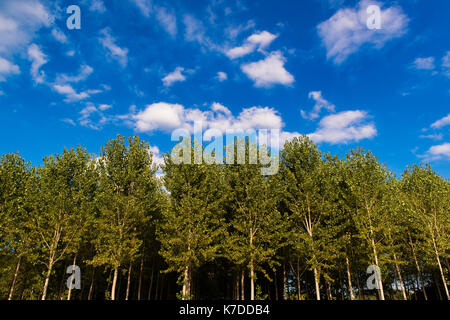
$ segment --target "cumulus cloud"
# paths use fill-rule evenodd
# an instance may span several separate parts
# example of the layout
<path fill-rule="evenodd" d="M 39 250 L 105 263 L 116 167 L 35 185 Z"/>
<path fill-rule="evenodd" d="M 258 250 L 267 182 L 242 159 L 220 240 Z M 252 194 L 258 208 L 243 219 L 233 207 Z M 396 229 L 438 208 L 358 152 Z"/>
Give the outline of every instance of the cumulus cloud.
<path fill-rule="evenodd" d="M 100 31 L 100 36 L 99 40 L 103 47 L 107 50 L 110 57 L 115 60 L 123 67 L 127 66 L 128 58 L 128 49 L 119 47 L 116 43 L 117 41 L 111 34 L 110 28 L 106 28 Z"/>
<path fill-rule="evenodd" d="M 167 9 L 163 7 L 157 7 L 155 8 L 156 14 L 156 19 L 162 28 L 174 38 L 177 33 L 177 22 L 175 14 Z"/>
<path fill-rule="evenodd" d="M 168 87 L 172 85 L 173 83 L 178 82 L 182 82 L 186 80 L 185 74 L 184 76 L 183 74 L 184 68 L 180 67 L 176 67 L 174 71 L 166 75 L 162 80 L 164 86 Z"/>
<path fill-rule="evenodd" d="M 28 48 L 28 58 L 32 63 L 30 72 L 35 83 L 43 83 L 45 80 L 45 75 L 44 71 L 40 70 L 41 66 L 42 66 L 48 62 L 47 57 L 41 50 L 39 46 L 35 44 L 31 44 Z"/>
<path fill-rule="evenodd" d="M 416 58 L 413 64 L 414 67 L 419 70 L 431 70 L 435 69 L 435 66 L 434 61 L 435 61 L 434 57 L 428 57 L 426 58 Z"/>
<path fill-rule="evenodd" d="M 382 48 L 387 41 L 403 36 L 407 31 L 409 19 L 404 13 L 400 6 L 395 5 L 381 10 L 381 29 L 376 30 L 372 30 L 367 27 L 367 23 L 368 15 L 366 11 L 369 5 L 377 5 L 382 8 L 381 2 L 367 0 L 363 0 L 354 8 L 346 8 L 340 9 L 331 17 L 317 26 L 318 33 L 327 52 L 327 58 L 332 59 L 334 63 L 339 64 L 346 60 L 350 55 L 356 52 L 364 45 L 370 45 L 376 48 Z"/>
<path fill-rule="evenodd" d="M 151 3 L 151 1 L 149 0 L 130 0 L 131 2 L 135 4 L 140 11 L 144 16 L 149 17 L 152 10 Z"/>
<path fill-rule="evenodd" d="M 313 91 L 308 94 L 309 98 L 314 100 L 315 104 L 312 111 L 308 113 L 303 110 L 300 111 L 303 118 L 313 120 L 319 117 L 319 115 L 322 109 L 326 109 L 330 112 L 334 112 L 335 110 L 335 106 L 325 99 L 323 98 L 322 93 L 321 91 Z"/>
<path fill-rule="evenodd" d="M 101 90 L 95 89 L 91 89 L 80 92 L 78 92 L 69 84 L 53 84 L 52 86 L 53 90 L 60 94 L 65 96 L 64 102 L 68 103 L 83 100 L 90 97 L 91 95 L 96 94 L 101 92 Z"/>
<path fill-rule="evenodd" d="M 326 142 L 332 144 L 357 142 L 363 139 L 376 137 L 377 131 L 373 123 L 367 123 L 368 115 L 365 111 L 354 110 L 352 111 L 345 111 L 322 118 L 319 124 L 319 128 L 313 133 L 309 134 L 309 137 L 316 143 Z"/>
<path fill-rule="evenodd" d="M 18 66 L 5 59 L 1 57 L 0 58 L 0 82 L 5 81 L 7 76 L 8 76 L 21 73 L 20 72 L 20 70 Z"/>
<path fill-rule="evenodd" d="M 75 82 L 76 83 L 84 80 L 88 78 L 89 75 L 93 73 L 94 69 L 91 67 L 87 65 L 82 65 L 80 69 L 80 71 L 77 75 L 73 75 L 71 76 L 66 74 L 62 74 L 58 75 L 56 79 L 56 83 L 71 83 Z"/>
<path fill-rule="evenodd" d="M 442 117 L 444 118 L 438 120 L 432 124 L 431 125 L 432 128 L 437 129 L 441 128 L 445 126 L 450 125 L 450 114 L 446 115 L 448 116 Z"/>
<path fill-rule="evenodd" d="M 87 103 L 85 108 L 80 111 L 80 115 L 79 120 L 80 125 L 96 130 L 100 130 L 103 126 L 111 120 L 111 118 L 105 116 L 100 108 L 97 108 L 93 103 Z"/>
<path fill-rule="evenodd" d="M 420 156 L 420 157 L 424 158 L 425 161 L 429 162 L 443 159 L 450 160 L 450 143 L 442 143 L 444 144 L 437 145 L 430 147 L 424 155 Z"/>
<path fill-rule="evenodd" d="M 55 40 L 56 40 L 61 43 L 67 43 L 68 40 L 66 35 L 60 30 L 56 28 L 53 28 L 51 32 L 51 33 Z"/>
<path fill-rule="evenodd" d="M 442 61 L 442 66 L 445 76 L 446 74 L 449 78 L 450 76 L 450 51 L 449 51 L 443 56 Z"/>
<path fill-rule="evenodd" d="M 23 0 L 19 1 L 0 1 L 0 54 L 6 54 L 10 55 L 22 50 L 28 45 L 33 38 L 36 32 L 42 27 L 47 27 L 51 25 L 53 18 L 49 13 L 46 7 L 39 0 Z"/>
<path fill-rule="evenodd" d="M 106 8 L 102 0 L 92 0 L 90 5 L 89 10 L 94 12 L 103 13 L 106 11 Z"/>
<path fill-rule="evenodd" d="M 241 65 L 242 70 L 250 79 L 254 81 L 254 85 L 257 87 L 270 87 L 276 84 L 289 85 L 295 81 L 294 78 L 284 67 L 286 60 L 283 55 L 279 51 L 275 51 L 270 54 L 264 59 L 259 61 Z"/>
<path fill-rule="evenodd" d="M 236 116 L 232 115 L 231 111 L 226 107 L 219 103 L 215 102 L 211 105 L 209 110 L 204 111 L 196 108 L 186 108 L 179 104 L 172 104 L 164 102 L 160 102 L 149 105 L 143 110 L 131 116 L 134 122 L 135 129 L 142 132 L 150 132 L 159 130 L 169 132 L 178 128 L 183 128 L 193 132 L 194 121 L 201 121 L 204 130 L 211 128 L 217 129 L 223 132 L 228 131 L 234 131 L 252 129 L 279 129 L 283 127 L 283 123 L 281 117 L 275 109 L 267 107 L 257 107 L 245 108 Z"/>
<path fill-rule="evenodd" d="M 228 77 L 226 73 L 224 72 L 219 71 L 218 73 L 217 71 L 217 76 L 215 77 L 219 80 L 218 81 L 222 82 L 228 79 Z"/>
<path fill-rule="evenodd" d="M 224 53 L 231 59 L 235 59 L 246 55 L 256 50 L 256 49 L 261 50 L 265 49 L 273 41 L 277 38 L 277 36 L 267 31 L 261 31 L 263 32 L 253 34 L 247 38 L 242 46 L 231 48 Z"/>

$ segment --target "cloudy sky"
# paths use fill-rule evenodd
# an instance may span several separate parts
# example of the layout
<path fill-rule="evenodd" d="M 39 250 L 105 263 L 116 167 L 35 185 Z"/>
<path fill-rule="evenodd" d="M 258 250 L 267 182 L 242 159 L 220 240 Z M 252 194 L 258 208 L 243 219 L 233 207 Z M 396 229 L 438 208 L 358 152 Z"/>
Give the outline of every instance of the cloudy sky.
<path fill-rule="evenodd" d="M 193 120 L 202 120 L 205 128 L 281 129 L 283 140 L 307 133 L 323 150 L 342 155 L 359 145 L 371 150 L 398 175 L 406 165 L 416 162 L 429 162 L 443 177 L 450 178 L 450 18 L 450 2 L 446 0 L 375 1 L 331 0 L 288 1 L 255 0 L 169 1 L 145 0 L 2 0 L 0 4 L 0 107 L 1 153 L 20 151 L 21 155 L 39 165 L 43 156 L 80 144 L 93 153 L 98 153 L 105 141 L 120 134 L 127 136 L 137 133 L 149 141 L 155 154 L 159 156 L 174 146 L 169 134 L 176 128 L 192 128 Z M 66 25 L 68 5 L 78 5 L 81 10 L 81 29 L 69 30 Z M 367 8 L 370 4 L 381 7 L 381 29 L 369 29 Z"/>

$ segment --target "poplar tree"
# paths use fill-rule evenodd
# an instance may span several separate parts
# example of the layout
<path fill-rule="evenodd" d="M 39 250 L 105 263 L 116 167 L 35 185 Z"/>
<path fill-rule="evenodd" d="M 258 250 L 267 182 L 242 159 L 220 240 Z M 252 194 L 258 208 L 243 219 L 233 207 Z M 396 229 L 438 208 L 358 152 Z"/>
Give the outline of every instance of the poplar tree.
<path fill-rule="evenodd" d="M 95 266 L 105 265 L 113 269 L 113 279 L 111 289 L 111 300 L 116 300 L 116 287 L 120 269 L 125 263 L 129 264 L 137 258 L 142 244 L 142 238 L 139 234 L 138 228 L 147 225 L 157 210 L 157 197 L 158 187 L 152 165 L 152 156 L 149 144 L 143 141 L 137 136 L 128 139 L 128 146 L 126 146 L 124 137 L 118 135 L 116 139 L 109 140 L 103 148 L 98 161 L 98 169 L 100 173 L 98 198 L 99 215 L 95 222 L 96 234 L 94 241 L 96 252 L 95 257 L 89 262 Z"/>

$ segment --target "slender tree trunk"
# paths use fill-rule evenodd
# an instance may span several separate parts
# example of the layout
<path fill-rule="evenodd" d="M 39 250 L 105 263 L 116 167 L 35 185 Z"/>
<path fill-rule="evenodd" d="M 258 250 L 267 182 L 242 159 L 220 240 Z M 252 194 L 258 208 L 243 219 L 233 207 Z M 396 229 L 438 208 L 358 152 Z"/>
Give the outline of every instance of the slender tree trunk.
<path fill-rule="evenodd" d="M 358 296 L 360 300 L 364 300 L 365 299 L 363 290 L 362 289 L 359 276 L 358 272 L 356 272 L 356 276 L 358 289 Z"/>
<path fill-rule="evenodd" d="M 49 262 L 48 268 L 45 280 L 42 294 L 41 299 L 41 300 L 45 300 L 46 298 L 49 281 L 50 278 L 53 265 L 53 259 L 51 258 Z"/>
<path fill-rule="evenodd" d="M 88 300 L 91 300 L 94 286 L 95 267 L 93 266 L 92 270 L 91 279 L 89 290 L 88 296 Z"/>
<path fill-rule="evenodd" d="M 118 268 L 117 266 L 114 270 L 114 275 L 112 284 L 111 293 L 111 300 L 115 300 L 116 298 L 116 287 L 118 276 Z"/>
<path fill-rule="evenodd" d="M 241 295 L 240 299 L 243 300 L 245 300 L 245 270 L 244 266 L 242 266 L 241 273 Z"/>
<path fill-rule="evenodd" d="M 142 256 L 141 259 L 140 269 L 139 276 L 138 289 L 137 296 L 137 300 L 141 300 L 141 296 L 142 278 L 143 270 L 144 260 L 144 256 Z"/>
<path fill-rule="evenodd" d="M 431 235 L 434 249 L 437 262 L 439 267 L 440 273 L 447 299 L 448 300 L 450 299 L 449 292 L 447 286 L 445 277 L 443 271 L 439 256 L 439 253 L 436 244 L 433 231 L 431 225 L 430 227 Z"/>
<path fill-rule="evenodd" d="M 250 228 L 250 249 L 251 253 L 250 262 L 250 300 L 252 300 L 252 302 L 255 298 L 255 286 L 254 282 L 255 280 L 254 269 L 254 264 L 253 245 L 253 230 L 254 229 Z"/>
<path fill-rule="evenodd" d="M 70 300 L 71 298 L 71 293 L 72 291 L 71 286 L 69 286 L 68 291 L 67 300 Z M 75 254 L 74 257 L 72 267 L 73 265 L 73 269 L 76 264 L 77 254 Z"/>
<path fill-rule="evenodd" d="M 250 300 L 255 300 L 255 292 L 254 277 L 255 277 L 254 273 L 254 269 L 253 256 L 250 261 L 250 281 L 251 279 L 250 286 Z"/>
<path fill-rule="evenodd" d="M 191 272 L 189 264 L 188 263 L 185 267 L 184 274 L 184 278 L 182 290 L 183 300 L 187 300 L 191 299 L 190 294 L 191 296 Z"/>
<path fill-rule="evenodd" d="M 332 300 L 332 296 L 330 284 L 327 280 L 326 282 L 327 288 L 327 298 L 328 300 Z"/>
<path fill-rule="evenodd" d="M 425 286 L 424 287 L 424 283 L 421 270 L 417 257 L 414 246 L 411 237 L 409 230 L 408 233 L 410 244 L 412 251 L 416 267 L 416 268 L 418 272 L 420 282 L 424 296 L 424 298 L 427 302 L 428 299 Z"/>
<path fill-rule="evenodd" d="M 407 300 L 407 297 L 405 287 L 402 279 L 401 272 L 400 268 L 397 262 L 397 257 L 395 253 L 393 254 L 395 265 L 396 270 L 399 281 L 403 296 L 404 300 Z"/>
<path fill-rule="evenodd" d="M 287 281 L 286 270 L 285 261 L 283 264 L 283 300 L 287 300 Z"/>
<path fill-rule="evenodd" d="M 274 279 L 275 295 L 275 300 L 278 301 L 279 299 L 278 285 L 277 280 L 277 273 L 275 270 L 274 275 Z"/>
<path fill-rule="evenodd" d="M 379 278 L 379 288 L 378 293 L 379 291 L 379 296 L 380 300 L 385 300 L 383 285 L 382 280 L 382 276 L 380 273 Z M 379 267 L 378 258 L 375 241 L 374 240 L 373 236 L 372 234 L 371 240 L 374 256 L 376 266 Z"/>
<path fill-rule="evenodd" d="M 297 286 L 298 296 L 298 300 L 301 300 L 301 286 L 300 271 L 300 267 L 299 258 L 297 258 Z"/>
<path fill-rule="evenodd" d="M 354 300 L 355 298 L 354 292 L 353 291 L 351 275 L 350 266 L 349 260 L 347 254 L 346 256 L 346 267 L 348 283 L 349 290 L 350 296 L 350 300 Z"/>
<path fill-rule="evenodd" d="M 132 264 L 131 261 L 129 266 L 128 273 L 127 282 L 126 295 L 125 300 L 128 300 L 129 298 L 130 286 L 131 278 Z"/>
<path fill-rule="evenodd" d="M 320 300 L 320 292 L 319 279 L 319 275 L 316 267 L 313 269 L 314 273 L 315 288 L 316 296 L 316 300 Z"/>
<path fill-rule="evenodd" d="M 20 266 L 21 260 L 22 255 L 19 255 L 15 271 L 12 282 L 9 293 L 8 300 L 12 300 L 14 289 L 16 281 Z"/>

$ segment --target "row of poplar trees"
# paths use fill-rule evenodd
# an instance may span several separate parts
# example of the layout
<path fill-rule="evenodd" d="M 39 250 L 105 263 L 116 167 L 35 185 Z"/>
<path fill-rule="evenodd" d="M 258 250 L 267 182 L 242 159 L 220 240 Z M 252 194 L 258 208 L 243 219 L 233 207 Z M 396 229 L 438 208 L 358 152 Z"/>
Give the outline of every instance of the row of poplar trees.
<path fill-rule="evenodd" d="M 135 136 L 127 140 L 120 136 L 105 143 L 99 156 L 90 155 L 80 147 L 44 158 L 40 167 L 35 167 L 16 154 L 3 154 L 0 166 L 0 299 L 133 299 L 137 300 L 184 299 L 327 299 L 331 300 L 378 299 L 448 299 L 449 263 L 450 183 L 427 166 L 411 165 L 398 179 L 371 153 L 359 148 L 348 152 L 344 159 L 320 152 L 315 144 L 304 135 L 286 143 L 279 156 L 280 167 L 277 174 L 264 176 L 256 164 L 176 164 L 168 154 L 164 156 L 161 175 L 153 162 L 149 144 Z M 79 266 L 82 287 L 72 288 L 66 268 L 73 265 Z M 369 284 L 368 266 L 378 266 L 380 276 L 375 290 Z"/>

